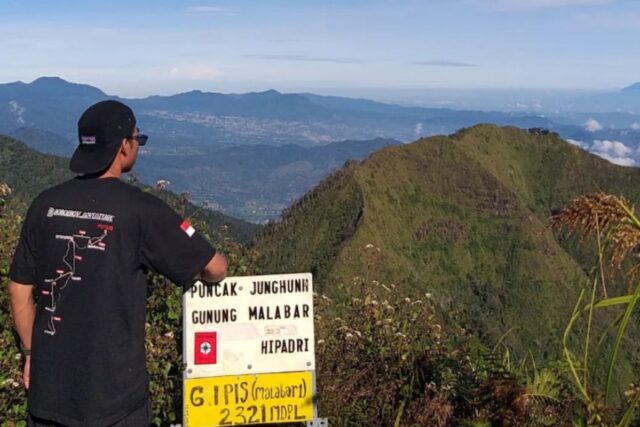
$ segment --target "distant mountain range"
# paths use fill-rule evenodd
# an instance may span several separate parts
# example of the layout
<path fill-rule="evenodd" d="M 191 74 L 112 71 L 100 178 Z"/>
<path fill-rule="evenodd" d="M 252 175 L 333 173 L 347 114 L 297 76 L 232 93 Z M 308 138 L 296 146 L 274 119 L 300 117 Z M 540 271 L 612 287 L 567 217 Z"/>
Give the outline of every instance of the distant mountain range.
<path fill-rule="evenodd" d="M 636 114 L 640 114 L 640 82 L 628 86 L 618 91 L 598 95 L 584 98 L 579 100 L 584 106 L 581 109 L 581 111 L 601 112 L 618 112 Z"/>
<path fill-rule="evenodd" d="M 539 127 L 562 130 L 564 138 L 575 138 L 571 133 L 582 129 L 590 111 L 601 114 L 594 100 L 593 111 L 585 107 L 584 113 L 574 113 L 561 116 L 549 112 L 545 115 L 519 112 L 495 112 L 433 108 L 404 107 L 367 100 L 309 94 L 282 94 L 272 89 L 264 92 L 241 94 L 224 94 L 193 91 L 170 96 L 152 96 L 140 99 L 122 99 L 136 110 L 142 127 L 154 136 L 159 149 L 169 149 L 177 145 L 190 147 L 250 144 L 284 145 L 291 143 L 302 145 L 319 145 L 346 139 L 370 139 L 380 137 L 411 141 L 421 136 L 447 133 L 479 123 L 492 123 L 517 126 L 522 128 Z M 0 84 L 0 132 L 7 134 L 24 127 L 37 128 L 57 134 L 71 141 L 75 140 L 75 121 L 87 106 L 99 100 L 108 98 L 121 99 L 107 94 L 95 87 L 67 82 L 57 77 L 44 77 L 27 84 L 21 82 Z M 618 92 L 597 96 L 593 100 L 606 99 L 613 103 L 609 112 L 622 114 L 623 104 L 640 103 L 637 93 L 639 85 L 633 85 Z M 610 116 L 595 117 L 605 127 L 628 127 L 640 121 L 640 117 L 627 112 L 624 121 L 619 116 L 615 123 L 609 123 Z"/>
<path fill-rule="evenodd" d="M 160 142 L 157 148 L 169 149 L 176 146 L 199 146 L 253 144 L 282 145 L 293 143 L 300 145 L 316 145 L 347 139 L 391 138 L 408 141 L 422 135 L 438 134 L 480 122 L 488 122 L 526 127 L 536 126 L 547 127 L 551 124 L 546 118 L 517 113 L 488 112 L 419 108 L 407 108 L 368 101 L 334 97 L 324 97 L 308 94 L 282 94 L 272 89 L 264 92 L 235 95 L 195 91 L 169 96 L 153 96 L 141 99 L 123 99 L 138 113 L 140 124 Z M 108 98 L 119 99 L 90 86 L 70 83 L 56 77 L 42 77 L 29 84 L 19 82 L 0 85 L 0 132 L 7 134 L 21 127 L 33 127 L 56 133 L 70 140 L 74 140 L 76 120 L 86 107 L 99 100 Z"/>
<path fill-rule="evenodd" d="M 326 174 L 350 158 L 360 159 L 381 147 L 380 141 L 412 141 L 423 136 L 452 133 L 459 129 L 481 123 L 548 129 L 579 145 L 619 164 L 632 165 L 640 161 L 640 115 L 613 109 L 608 113 L 569 113 L 544 115 L 521 112 L 501 112 L 405 107 L 367 100 L 310 94 L 283 94 L 274 90 L 243 94 L 224 94 L 193 91 L 171 96 L 152 96 L 140 99 L 124 99 L 109 95 L 95 87 L 67 82 L 57 77 L 42 77 L 28 84 L 20 82 L 0 85 L 0 133 L 12 136 L 45 153 L 69 156 L 76 145 L 76 121 L 86 107 L 102 99 L 122 99 L 136 111 L 140 128 L 152 137 L 144 152 L 144 160 L 140 165 L 140 177 L 151 184 L 157 179 L 170 179 L 175 189 L 189 191 L 199 200 L 208 200 L 223 211 L 254 221 L 276 218 L 279 210 L 320 180 Z M 636 84 L 618 92 L 594 98 L 613 103 L 633 103 L 640 86 Z M 232 171 L 225 157 L 231 155 L 247 159 L 247 164 L 257 171 L 278 168 L 259 178 L 236 166 Z M 325 150 L 307 151 L 307 163 L 286 164 L 286 160 L 304 156 L 298 147 L 312 148 L 326 146 Z M 368 140 L 373 142 L 360 144 L 355 152 L 337 150 L 342 141 Z M 209 185 L 209 178 L 216 173 L 220 187 Z M 259 162 L 281 156 L 283 160 L 279 164 Z M 269 183 L 273 188 L 259 186 L 261 193 L 255 191 L 257 182 Z M 286 148 L 269 150 L 265 146 Z"/>

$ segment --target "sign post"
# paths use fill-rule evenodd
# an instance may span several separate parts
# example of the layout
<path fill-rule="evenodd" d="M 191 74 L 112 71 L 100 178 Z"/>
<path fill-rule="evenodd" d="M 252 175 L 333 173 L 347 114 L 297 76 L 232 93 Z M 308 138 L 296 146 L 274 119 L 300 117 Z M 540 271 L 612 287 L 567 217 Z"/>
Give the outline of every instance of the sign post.
<path fill-rule="evenodd" d="M 184 373 L 184 427 L 201 427 L 270 423 L 312 422 L 317 419 L 317 408 L 315 402 L 315 352 L 312 275 L 308 273 L 240 277 L 230 277 L 219 283 L 208 284 L 198 281 L 183 296 L 183 355 L 186 366 Z"/>

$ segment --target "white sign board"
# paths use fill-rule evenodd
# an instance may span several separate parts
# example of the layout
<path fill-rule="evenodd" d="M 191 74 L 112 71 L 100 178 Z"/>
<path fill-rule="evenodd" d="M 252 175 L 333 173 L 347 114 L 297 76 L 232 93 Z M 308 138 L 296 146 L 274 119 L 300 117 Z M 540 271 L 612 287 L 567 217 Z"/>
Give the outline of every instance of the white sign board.
<path fill-rule="evenodd" d="M 198 378 L 218 376 L 315 370 L 313 298 L 312 275 L 308 273 L 238 277 L 230 277 L 217 284 L 206 284 L 198 282 L 184 294 L 184 350 L 186 369 L 186 378 Z"/>

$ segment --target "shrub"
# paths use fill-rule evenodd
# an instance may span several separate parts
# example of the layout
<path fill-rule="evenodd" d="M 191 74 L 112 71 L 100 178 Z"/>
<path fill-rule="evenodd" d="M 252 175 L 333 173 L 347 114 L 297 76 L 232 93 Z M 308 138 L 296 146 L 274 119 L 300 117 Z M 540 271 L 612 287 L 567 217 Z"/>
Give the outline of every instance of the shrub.
<path fill-rule="evenodd" d="M 534 377 L 527 382 L 525 370 L 512 368 L 507 353 L 505 357 L 487 349 L 460 327 L 453 314 L 446 318 L 436 313 L 443 313 L 433 302 L 431 295 L 405 296 L 400 287 L 358 277 L 348 284 L 340 286 L 340 302 L 321 295 L 316 298 L 316 321 L 319 413 L 330 418 L 330 425 L 433 426 L 460 425 L 560 425 L 571 416 L 563 409 L 568 404 L 553 371 L 534 370 Z M 367 247 L 365 251 L 377 250 Z"/>

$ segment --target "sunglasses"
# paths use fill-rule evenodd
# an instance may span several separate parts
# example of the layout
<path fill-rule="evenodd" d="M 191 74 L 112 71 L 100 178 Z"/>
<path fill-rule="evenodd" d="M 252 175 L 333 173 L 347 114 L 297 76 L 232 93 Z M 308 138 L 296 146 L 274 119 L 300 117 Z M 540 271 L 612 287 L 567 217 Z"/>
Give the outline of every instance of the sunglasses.
<path fill-rule="evenodd" d="M 139 146 L 144 146 L 147 142 L 149 137 L 145 134 L 142 134 L 138 133 L 138 135 L 134 136 L 130 136 L 127 138 L 131 140 L 135 140 L 138 142 Z M 139 133 L 139 129 L 137 128 L 136 129 Z"/>

